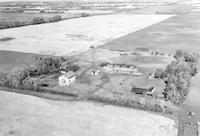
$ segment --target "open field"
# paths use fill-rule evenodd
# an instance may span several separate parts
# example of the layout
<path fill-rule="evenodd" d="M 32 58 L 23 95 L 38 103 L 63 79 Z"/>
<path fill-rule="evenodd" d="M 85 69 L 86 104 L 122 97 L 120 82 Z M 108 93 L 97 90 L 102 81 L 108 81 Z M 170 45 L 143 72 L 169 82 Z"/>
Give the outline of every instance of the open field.
<path fill-rule="evenodd" d="M 23 27 L 19 28 L 14 28 L 0 31 L 0 39 L 7 38 L 16 38 L 9 41 L 4 42 L 0 42 L 0 50 L 5 50 L 26 52 L 47 54 L 58 55 L 66 55 L 72 53 L 74 54 L 82 52 L 89 49 L 89 47 L 93 45 L 96 46 L 101 45 L 107 42 L 125 35 L 132 32 L 139 30 L 154 24 L 162 21 L 172 16 L 173 15 L 142 15 L 120 14 L 116 14 L 114 15 L 108 15 L 96 16 L 67 20 L 54 23 Z"/>
<path fill-rule="evenodd" d="M 94 136 L 92 135 L 103 136 L 101 135 L 108 136 L 112 135 L 119 136 L 123 135 L 130 136 L 132 135 L 137 136 L 146 136 L 148 133 L 148 136 L 177 136 L 177 129 L 175 128 L 175 124 L 173 120 L 157 115 L 143 111 L 112 106 L 104 106 L 96 104 L 91 103 L 79 102 L 63 102 L 48 100 L 40 98 L 18 94 L 0 91 L 0 104 L 5 106 L 0 106 L 0 131 L 2 135 L 6 135 L 10 136 L 13 135 L 28 136 L 26 135 L 35 136 L 45 135 L 52 136 L 60 136 L 64 135 L 73 136 L 77 135 L 88 136 Z"/>
<path fill-rule="evenodd" d="M 199 36 L 200 38 L 200 14 L 186 14 L 182 15 L 179 15 L 175 16 L 155 25 L 153 25 L 147 28 L 141 30 L 120 38 L 116 40 L 114 40 L 102 46 L 102 48 L 112 49 L 117 50 L 135 50 L 135 48 L 141 47 L 154 50 L 157 50 L 161 52 L 173 52 L 177 50 L 178 49 L 185 49 L 191 51 L 199 52 L 200 53 L 199 43 L 200 41 Z"/>

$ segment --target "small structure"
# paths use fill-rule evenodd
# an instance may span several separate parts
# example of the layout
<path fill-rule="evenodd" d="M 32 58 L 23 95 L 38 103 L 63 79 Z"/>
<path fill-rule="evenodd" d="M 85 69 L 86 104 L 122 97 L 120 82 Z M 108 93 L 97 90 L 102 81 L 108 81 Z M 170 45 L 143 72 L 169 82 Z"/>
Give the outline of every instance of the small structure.
<path fill-rule="evenodd" d="M 135 92 L 133 93 L 144 96 L 147 95 L 152 95 L 154 93 L 155 89 L 155 87 L 151 87 L 147 89 L 143 88 L 133 87 L 131 91 L 131 92 Z"/>
<path fill-rule="evenodd" d="M 97 75 L 95 76 L 100 75 L 100 70 L 96 70 L 94 68 L 91 72 L 91 75 Z"/>
<path fill-rule="evenodd" d="M 72 82 L 76 80 L 76 76 L 74 72 L 70 71 L 71 72 L 65 72 L 67 73 L 62 72 L 62 74 L 59 78 L 59 85 L 62 86 L 69 86 Z"/>
<path fill-rule="evenodd" d="M 155 77 L 155 73 L 151 73 L 146 77 L 150 80 L 153 80 Z"/>

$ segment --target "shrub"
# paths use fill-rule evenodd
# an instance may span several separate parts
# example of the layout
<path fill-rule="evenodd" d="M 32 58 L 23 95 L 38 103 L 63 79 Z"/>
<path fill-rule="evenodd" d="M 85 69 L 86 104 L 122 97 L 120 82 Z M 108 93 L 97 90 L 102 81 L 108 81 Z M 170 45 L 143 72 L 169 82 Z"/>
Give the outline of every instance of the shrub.
<path fill-rule="evenodd" d="M 66 67 L 65 68 L 66 71 L 71 71 L 75 72 L 79 70 L 80 69 L 79 65 L 74 65 L 76 64 L 72 65 L 69 65 Z"/>
<path fill-rule="evenodd" d="M 33 70 L 36 69 L 37 75 L 40 75 L 49 73 L 58 72 L 60 69 L 61 63 L 59 59 L 60 58 L 52 57 L 44 56 L 46 57 L 42 57 L 36 58 L 36 62 L 37 61 L 35 65 L 35 69 L 34 67 Z"/>
<path fill-rule="evenodd" d="M 91 16 L 87 13 L 83 13 L 85 12 L 81 13 L 81 17 L 86 17 Z"/>
<path fill-rule="evenodd" d="M 30 25 L 39 24 L 45 23 L 45 22 L 44 18 L 40 17 L 34 17 L 29 23 Z"/>
<path fill-rule="evenodd" d="M 157 69 L 155 72 L 155 73 L 154 77 L 157 78 L 165 79 L 164 78 L 166 77 L 165 72 L 163 69 Z"/>
<path fill-rule="evenodd" d="M 57 22 L 62 20 L 62 17 L 59 15 L 57 15 L 49 18 L 49 22 Z"/>
<path fill-rule="evenodd" d="M 8 22 L 2 23 L 0 25 L 0 29 L 3 29 L 17 27 L 24 26 L 27 24 L 25 22 L 21 22 L 15 21 L 16 22 L 12 22 L 6 23 Z"/>

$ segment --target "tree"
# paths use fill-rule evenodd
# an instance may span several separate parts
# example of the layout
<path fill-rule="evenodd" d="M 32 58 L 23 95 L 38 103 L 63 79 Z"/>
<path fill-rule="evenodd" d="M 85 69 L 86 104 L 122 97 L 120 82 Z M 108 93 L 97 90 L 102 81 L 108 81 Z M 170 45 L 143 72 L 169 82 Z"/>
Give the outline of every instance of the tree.
<path fill-rule="evenodd" d="M 32 25 L 45 23 L 45 22 L 44 18 L 40 17 L 34 17 L 30 22 L 29 24 Z"/>
<path fill-rule="evenodd" d="M 62 20 L 62 17 L 60 15 L 56 15 L 54 16 L 49 18 L 49 22 L 57 22 Z"/>
<path fill-rule="evenodd" d="M 197 64 L 199 59 L 198 55 L 194 54 L 195 53 L 191 54 L 185 51 L 179 50 L 175 53 L 174 57 L 177 59 L 168 65 L 165 71 L 166 78 L 165 80 L 166 88 L 164 89 L 164 93 L 167 99 L 168 99 L 173 102 L 173 103 L 178 105 L 182 104 L 189 92 L 189 90 L 191 83 L 191 78 L 197 74 Z"/>
<path fill-rule="evenodd" d="M 61 67 L 60 61 L 59 59 L 54 57 L 50 57 L 46 56 L 47 57 L 42 57 L 37 61 L 36 66 L 37 72 L 39 75 L 44 74 L 55 72 L 58 72 L 60 69 L 60 65 Z"/>
<path fill-rule="evenodd" d="M 165 77 L 165 71 L 162 69 L 157 69 L 155 72 L 155 73 L 154 77 L 157 78 L 159 78 L 164 79 Z"/>

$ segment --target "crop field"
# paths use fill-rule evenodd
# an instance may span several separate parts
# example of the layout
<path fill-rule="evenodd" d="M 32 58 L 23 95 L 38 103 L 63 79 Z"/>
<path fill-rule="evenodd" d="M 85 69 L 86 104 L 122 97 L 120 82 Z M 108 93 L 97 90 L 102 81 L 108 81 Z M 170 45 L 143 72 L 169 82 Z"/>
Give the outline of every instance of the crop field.
<path fill-rule="evenodd" d="M 84 51 L 88 50 L 90 46 L 96 46 L 101 45 L 107 42 L 128 34 L 141 29 L 162 21 L 173 16 L 171 15 L 142 15 L 120 14 L 116 14 L 114 15 L 104 15 L 81 18 L 66 20 L 55 23 L 44 24 L 32 26 L 28 26 L 19 28 L 14 28 L 5 30 L 1 30 L 0 39 L 4 39 L 5 37 L 13 38 L 13 40 L 0 42 L 0 50 L 4 50 L 15 51 L 36 53 L 56 55 L 60 56 L 61 55 L 77 54 Z"/>
<path fill-rule="evenodd" d="M 31 135 L 29 136 L 42 135 L 49 135 L 53 136 L 62 135 L 75 136 L 73 135 L 92 136 L 96 135 L 99 136 L 108 136 L 113 135 L 117 136 L 126 135 L 126 136 L 135 135 L 146 136 L 147 133 L 150 136 L 177 136 L 177 130 L 175 127 L 175 122 L 171 119 L 143 111 L 112 106 L 104 106 L 92 103 L 80 102 L 63 102 L 48 100 L 31 96 L 0 91 L 0 104 L 5 106 L 0 106 L 0 130 L 1 134 L 6 135 L 17 135 L 24 136 Z M 130 118 L 131 115 L 134 118 Z"/>
<path fill-rule="evenodd" d="M 135 48 L 141 47 L 159 51 L 162 52 L 173 52 L 177 50 L 178 49 L 185 49 L 191 51 L 200 52 L 199 44 L 200 40 L 199 38 L 200 34 L 200 14 L 182 14 L 184 15 L 179 15 L 175 16 L 155 25 L 153 25 L 149 27 L 128 35 L 112 41 L 105 44 L 105 45 L 101 46 L 102 48 L 118 50 L 135 50 Z"/>

